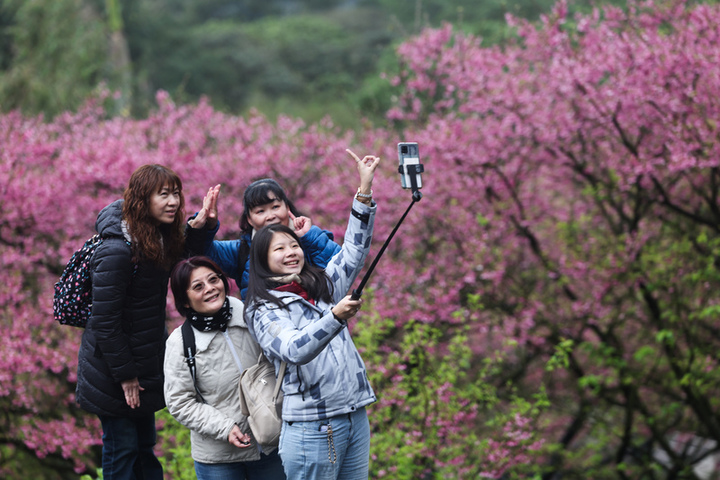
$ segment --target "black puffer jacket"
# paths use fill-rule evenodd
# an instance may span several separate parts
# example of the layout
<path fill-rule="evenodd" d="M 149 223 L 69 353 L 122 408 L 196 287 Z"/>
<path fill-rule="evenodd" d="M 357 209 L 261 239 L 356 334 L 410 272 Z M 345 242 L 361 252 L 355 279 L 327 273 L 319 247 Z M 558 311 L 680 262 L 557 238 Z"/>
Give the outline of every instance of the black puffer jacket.
<path fill-rule="evenodd" d="M 169 272 L 148 262 L 140 262 L 137 267 L 133 264 L 129 237 L 122 235 L 122 200 L 118 200 L 104 208 L 97 217 L 96 228 L 104 239 L 92 258 L 93 280 L 93 299 L 92 314 L 83 335 L 79 353 L 76 400 L 83 409 L 99 415 L 131 417 L 152 413 L 164 408 L 163 385 L 163 362 L 166 337 L 165 314 Z M 127 406 L 120 381 L 139 378 L 141 407 L 133 410 Z"/>

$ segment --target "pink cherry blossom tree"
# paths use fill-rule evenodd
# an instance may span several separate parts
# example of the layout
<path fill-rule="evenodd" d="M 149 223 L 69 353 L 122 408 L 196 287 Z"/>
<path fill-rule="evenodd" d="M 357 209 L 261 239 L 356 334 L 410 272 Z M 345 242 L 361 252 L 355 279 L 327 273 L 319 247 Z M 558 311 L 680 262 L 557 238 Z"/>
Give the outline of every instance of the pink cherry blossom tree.
<path fill-rule="evenodd" d="M 418 313 L 395 315 L 436 324 L 471 324 L 476 366 L 498 349 L 505 351 L 504 366 L 495 379 L 497 386 L 510 381 L 527 396 L 544 385 L 549 393 L 549 408 L 537 417 L 544 440 L 556 445 L 537 467 L 547 479 L 559 471 L 585 478 L 608 475 L 634 479 L 661 470 L 669 477 L 692 474 L 693 466 L 718 448 L 690 448 L 691 442 L 706 439 L 706 445 L 719 445 L 717 385 L 718 318 L 717 314 L 718 248 L 718 91 L 718 6 L 678 2 L 632 2 L 626 10 L 607 6 L 588 15 L 570 18 L 563 2 L 538 26 L 510 18 L 518 33 L 516 45 L 483 48 L 479 38 L 455 33 L 451 26 L 426 32 L 398 49 L 405 66 L 397 78 L 399 102 L 388 116 L 422 145 L 428 172 L 426 195 L 434 204 L 415 225 L 420 250 L 421 270 L 415 270 L 416 282 L 406 288 Z M 499 467 L 496 457 L 488 471 L 495 477 L 513 471 Z"/>
<path fill-rule="evenodd" d="M 0 471 L 11 477 L 49 469 L 66 477 L 97 466 L 98 424 L 74 405 L 76 357 L 81 331 L 53 324 L 51 310 L 52 286 L 71 253 L 92 233 L 96 212 L 120 195 L 131 172 L 144 162 L 168 164 L 182 176 L 189 214 L 198 207 L 207 187 L 222 182 L 220 237 L 237 237 L 242 193 L 249 181 L 270 175 L 282 183 L 298 206 L 341 241 L 349 201 L 358 185 L 353 165 L 344 148 L 381 155 L 385 164 L 373 187 L 379 207 L 374 254 L 411 200 L 400 188 L 395 167 L 397 141 L 418 141 L 425 170 L 424 198 L 410 213 L 365 290 L 368 309 L 350 326 L 366 361 L 379 400 L 372 408 L 372 478 L 638 478 L 693 478 L 693 466 L 718 449 L 718 308 L 719 264 L 718 154 L 720 7 L 672 1 L 630 3 L 625 10 L 608 6 L 583 16 L 570 16 L 563 2 L 537 26 L 508 17 L 519 33 L 514 44 L 485 48 L 480 39 L 454 31 L 451 25 L 425 32 L 398 48 L 397 104 L 388 114 L 393 126 L 348 134 L 327 120 L 313 125 L 290 117 L 271 122 L 256 112 L 244 119 L 214 111 L 207 102 L 180 107 L 161 91 L 157 109 L 145 119 L 109 118 L 97 102 L 48 122 L 11 113 L 0 116 L 0 255 L 2 259 L 0 404 L 4 408 Z M 164 437 L 165 455 L 182 455 L 181 446 Z M 170 328 L 179 321 L 171 310 Z"/>
<path fill-rule="evenodd" d="M 37 465 L 62 473 L 80 472 L 97 464 L 100 436 L 97 419 L 80 411 L 74 401 L 78 346 L 82 331 L 52 322 L 52 287 L 70 256 L 94 231 L 94 222 L 100 208 L 120 197 L 131 173 L 143 163 L 164 163 L 182 175 L 189 213 L 198 208 L 208 187 L 222 181 L 224 186 L 221 208 L 224 236 L 236 236 L 243 188 L 258 177 L 273 176 L 286 185 L 301 206 L 309 207 L 327 195 L 329 211 L 333 211 L 333 203 L 345 211 L 357 180 L 352 160 L 343 149 L 352 144 L 352 136 L 338 132 L 329 121 L 321 125 L 306 125 L 300 120 L 282 118 L 273 124 L 257 113 L 243 119 L 216 112 L 206 102 L 184 107 L 175 105 L 165 93 L 158 94 L 158 109 L 146 119 L 107 118 L 99 102 L 90 102 L 81 112 L 64 114 L 49 122 L 12 113 L 0 116 L 0 204 L 5 213 L 0 221 L 0 251 L 3 280 L 0 295 L 4 333 L 0 339 L 2 373 L 0 377 L 0 404 L 4 410 L 1 447 L 0 471 L 9 474 L 25 475 Z M 328 228 L 341 228 L 342 218 Z"/>

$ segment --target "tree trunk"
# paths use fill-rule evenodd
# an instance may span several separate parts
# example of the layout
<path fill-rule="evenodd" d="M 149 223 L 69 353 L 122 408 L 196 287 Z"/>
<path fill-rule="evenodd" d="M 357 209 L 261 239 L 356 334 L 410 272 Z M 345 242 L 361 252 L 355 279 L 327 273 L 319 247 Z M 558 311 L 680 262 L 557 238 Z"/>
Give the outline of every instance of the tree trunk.
<path fill-rule="evenodd" d="M 132 70 L 128 44 L 123 31 L 123 22 L 119 0 L 106 0 L 106 5 L 108 28 L 110 33 L 109 52 L 109 87 L 120 94 L 115 99 L 115 104 L 114 113 L 124 116 L 128 116 L 130 112 L 132 89 Z"/>

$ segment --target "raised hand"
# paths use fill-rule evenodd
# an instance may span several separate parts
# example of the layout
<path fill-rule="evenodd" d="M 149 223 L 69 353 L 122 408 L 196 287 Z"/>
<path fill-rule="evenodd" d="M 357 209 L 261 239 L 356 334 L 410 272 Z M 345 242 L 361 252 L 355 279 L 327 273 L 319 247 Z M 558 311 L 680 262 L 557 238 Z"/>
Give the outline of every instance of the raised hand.
<path fill-rule="evenodd" d="M 194 219 L 188 222 L 191 228 L 203 228 L 206 224 L 209 228 L 213 228 L 217 225 L 218 217 L 217 202 L 221 185 L 219 184 L 209 189 L 203 200 L 203 206 Z"/>
<path fill-rule="evenodd" d="M 349 149 L 345 150 L 355 159 L 360 178 L 360 193 L 367 195 L 372 194 L 372 184 L 374 177 L 375 171 L 379 165 L 380 157 L 372 155 L 367 155 L 360 159 L 354 152 Z"/>
<path fill-rule="evenodd" d="M 296 217 L 289 211 L 289 218 L 293 224 L 293 228 L 297 236 L 301 237 L 309 231 L 312 225 L 312 222 L 310 218 L 304 216 Z"/>

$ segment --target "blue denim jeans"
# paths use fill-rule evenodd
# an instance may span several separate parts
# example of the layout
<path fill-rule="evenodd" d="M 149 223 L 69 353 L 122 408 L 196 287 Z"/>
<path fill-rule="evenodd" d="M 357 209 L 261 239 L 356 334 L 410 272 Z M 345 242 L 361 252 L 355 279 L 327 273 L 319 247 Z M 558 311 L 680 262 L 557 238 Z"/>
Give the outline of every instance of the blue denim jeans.
<path fill-rule="evenodd" d="M 285 480 L 285 475 L 281 461 L 277 450 L 268 455 L 262 454 L 258 461 L 246 462 L 211 464 L 195 462 L 196 475 L 198 480 Z"/>
<path fill-rule="evenodd" d="M 288 480 L 367 480 L 369 472 L 370 432 L 369 421 L 364 407 L 352 413 L 338 416 L 326 420 L 302 422 L 283 422 L 280 440 L 279 451 Z"/>
<path fill-rule="evenodd" d="M 141 417 L 130 418 L 122 417 L 99 416 L 103 430 L 102 467 L 104 480 L 163 480 L 163 471 L 160 463 L 154 453 L 153 448 L 156 442 L 156 430 L 154 413 Z"/>

